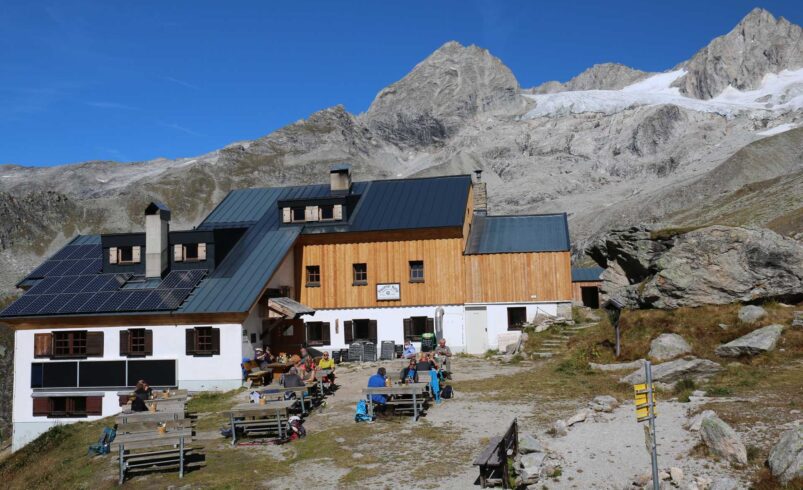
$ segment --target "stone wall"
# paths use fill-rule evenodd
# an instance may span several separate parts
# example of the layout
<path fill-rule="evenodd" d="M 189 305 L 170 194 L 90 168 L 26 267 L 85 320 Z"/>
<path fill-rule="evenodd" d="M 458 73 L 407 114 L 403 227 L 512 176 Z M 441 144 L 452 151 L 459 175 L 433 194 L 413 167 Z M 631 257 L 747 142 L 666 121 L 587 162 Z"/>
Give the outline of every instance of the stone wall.
<path fill-rule="evenodd" d="M 12 398 L 13 378 L 13 338 L 14 340 L 13 330 L 6 327 L 0 326 L 0 441 L 4 441 L 11 437 Z"/>

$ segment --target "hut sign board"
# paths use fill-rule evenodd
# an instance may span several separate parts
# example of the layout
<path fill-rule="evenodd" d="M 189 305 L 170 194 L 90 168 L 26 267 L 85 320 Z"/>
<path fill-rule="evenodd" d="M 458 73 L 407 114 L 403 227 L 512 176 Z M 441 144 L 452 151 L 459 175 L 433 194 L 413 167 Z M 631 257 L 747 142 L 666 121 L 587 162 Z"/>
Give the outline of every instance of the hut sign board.
<path fill-rule="evenodd" d="M 377 284 L 377 301 L 381 301 L 400 300 L 400 283 L 389 283 L 387 284 Z"/>

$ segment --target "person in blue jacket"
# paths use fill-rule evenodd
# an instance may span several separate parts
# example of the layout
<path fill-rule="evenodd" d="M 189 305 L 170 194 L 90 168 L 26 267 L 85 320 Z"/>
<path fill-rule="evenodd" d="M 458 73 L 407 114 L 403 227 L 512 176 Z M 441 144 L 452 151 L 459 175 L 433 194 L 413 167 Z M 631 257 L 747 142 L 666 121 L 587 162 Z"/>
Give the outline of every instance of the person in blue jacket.
<path fill-rule="evenodd" d="M 383 367 L 379 367 L 376 374 L 371 376 L 368 381 L 368 388 L 382 387 L 386 387 L 386 369 Z M 386 395 L 377 394 L 372 395 L 372 401 L 375 406 L 374 411 L 377 413 L 385 413 L 387 400 Z"/>

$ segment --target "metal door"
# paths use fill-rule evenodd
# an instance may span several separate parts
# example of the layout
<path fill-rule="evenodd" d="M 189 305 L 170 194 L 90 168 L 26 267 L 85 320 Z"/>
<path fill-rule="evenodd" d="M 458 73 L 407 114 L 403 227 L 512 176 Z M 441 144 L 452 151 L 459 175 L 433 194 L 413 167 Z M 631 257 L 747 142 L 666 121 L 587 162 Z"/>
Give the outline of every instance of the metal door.
<path fill-rule="evenodd" d="M 484 354 L 488 349 L 487 316 L 487 310 L 485 306 L 465 306 L 466 351 L 471 354 Z"/>

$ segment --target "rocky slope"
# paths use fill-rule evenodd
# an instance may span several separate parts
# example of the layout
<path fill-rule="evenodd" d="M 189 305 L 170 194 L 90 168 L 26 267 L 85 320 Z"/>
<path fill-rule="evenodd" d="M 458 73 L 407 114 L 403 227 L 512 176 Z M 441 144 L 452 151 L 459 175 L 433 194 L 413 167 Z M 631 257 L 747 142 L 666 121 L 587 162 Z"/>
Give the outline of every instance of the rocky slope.
<path fill-rule="evenodd" d="M 0 165 L 0 291 L 10 291 L 18 278 L 75 233 L 122 231 L 139 228 L 143 205 L 155 197 L 171 205 L 175 227 L 192 226 L 233 188 L 323 182 L 329 164 L 348 160 L 354 165 L 356 179 L 435 175 L 484 169 L 493 213 L 515 213 L 567 211 L 577 254 L 596 236 L 612 228 L 647 221 L 770 225 L 785 233 L 792 233 L 802 214 L 800 139 L 803 120 L 803 45 L 799 28 L 764 11 L 753 11 L 732 32 L 715 40 L 689 61 L 669 72 L 654 75 L 615 64 L 596 65 L 568 82 L 523 91 L 513 73 L 487 50 L 451 42 L 442 46 L 399 81 L 380 91 L 366 113 L 354 116 L 340 106 L 325 109 L 256 140 L 239 142 L 198 157 L 130 163 L 96 162 L 41 168 Z M 769 190 L 783 191 L 783 201 Z"/>

